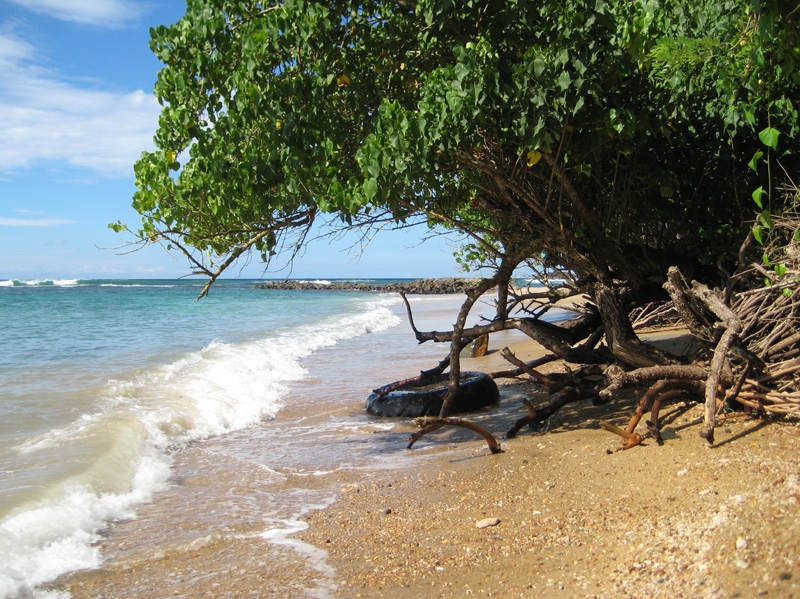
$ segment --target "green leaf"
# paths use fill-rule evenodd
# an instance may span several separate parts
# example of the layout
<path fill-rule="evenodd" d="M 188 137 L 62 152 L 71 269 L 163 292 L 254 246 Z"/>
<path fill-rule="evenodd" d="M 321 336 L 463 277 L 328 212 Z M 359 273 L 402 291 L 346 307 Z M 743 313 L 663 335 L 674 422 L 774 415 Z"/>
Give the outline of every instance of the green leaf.
<path fill-rule="evenodd" d="M 754 237 L 759 244 L 763 246 L 762 233 L 762 229 L 761 225 L 755 225 L 753 229 L 753 231 Z"/>
<path fill-rule="evenodd" d="M 752 56 L 753 60 L 759 68 L 764 68 L 766 65 L 766 63 L 763 51 L 759 46 L 753 51 Z"/>
<path fill-rule="evenodd" d="M 463 98 L 460 92 L 451 91 L 447 93 L 446 98 L 448 104 L 450 108 L 451 112 L 455 113 L 459 112 L 463 105 Z"/>
<path fill-rule="evenodd" d="M 766 193 L 763 188 L 763 186 L 759 186 L 756 190 L 753 191 L 752 196 L 753 199 L 759 208 L 763 209 L 762 196 Z"/>
<path fill-rule="evenodd" d="M 767 210 L 763 210 L 760 215 L 759 219 L 763 227 L 767 229 L 772 229 L 773 225 L 772 224 L 770 212 Z"/>
<path fill-rule="evenodd" d="M 147 241 L 159 241 L 159 227 L 176 231 L 174 240 L 220 262 L 239 254 L 248 237 L 265 222 L 297 223 L 318 211 L 339 212 L 346 224 L 371 209 L 393 215 L 399 224 L 415 217 L 406 204 L 451 216 L 490 243 L 503 238 L 537 250 L 531 258 L 564 267 L 577 260 L 545 231 L 545 223 L 557 221 L 594 248 L 596 232 L 581 225 L 570 197 L 552 201 L 570 181 L 610 224 L 627 212 L 641 227 L 620 229 L 620 244 L 639 243 L 639 231 L 663 231 L 667 251 L 677 247 L 685 213 L 703 213 L 692 221 L 700 241 L 687 249 L 698 260 L 725 253 L 738 241 L 741 211 L 730 199 L 737 189 L 724 161 L 713 160 L 727 151 L 730 134 L 746 128 L 751 139 L 769 124 L 751 150 L 750 169 L 764 186 L 753 197 L 760 211 L 786 204 L 765 195 L 771 188 L 757 169 L 774 147 L 795 151 L 797 63 L 794 22 L 774 7 L 785 4 L 754 0 L 758 14 L 748 13 L 750 3 L 581 0 L 515 0 L 495 3 L 447 0 L 411 3 L 418 10 L 398 10 L 396 0 L 380 0 L 370 3 L 195 1 L 185 3 L 186 16 L 175 25 L 153 29 L 151 48 L 165 64 L 156 81 L 156 98 L 161 107 L 155 154 L 149 153 L 137 164 L 135 208 L 149 221 Z M 513 184 L 530 186 L 530 205 L 488 214 L 483 203 L 467 202 L 467 185 L 485 185 L 480 174 L 516 154 L 533 172 L 515 171 Z M 281 249 L 282 223 L 271 238 L 264 238 L 252 249 L 265 259 Z M 761 243 L 770 243 L 768 214 L 751 224 Z M 487 186 L 487 206 L 508 206 L 503 198 Z M 565 175 L 543 177 L 542 157 Z M 466 43 L 453 23 L 472 23 Z M 571 131 L 561 144 L 560 135 L 566 121 Z M 475 261 L 494 262 L 487 251 Z M 523 234 L 518 225 L 521 220 L 531 224 Z"/>
<path fill-rule="evenodd" d="M 538 78 L 544 71 L 546 67 L 546 63 L 542 56 L 536 56 L 533 61 L 534 75 Z"/>
<path fill-rule="evenodd" d="M 789 288 L 784 288 L 782 291 L 783 296 L 787 298 L 791 298 L 792 294 L 792 290 Z"/>
<path fill-rule="evenodd" d="M 758 22 L 758 27 L 759 37 L 764 40 L 771 41 L 774 39 L 774 15 L 773 11 L 767 11 L 760 15 Z"/>
<path fill-rule="evenodd" d="M 786 274 L 787 268 L 785 264 L 784 263 L 780 263 L 780 264 L 775 265 L 774 270 L 777 276 L 780 277 L 784 276 Z"/>
<path fill-rule="evenodd" d="M 749 167 L 755 172 L 757 172 L 757 164 L 759 159 L 763 157 L 764 153 L 760 150 L 756 152 L 751 160 L 748 164 Z"/>
<path fill-rule="evenodd" d="M 759 138 L 763 144 L 773 149 L 777 149 L 778 139 L 780 132 L 774 128 L 768 127 L 759 132 Z"/>
<path fill-rule="evenodd" d="M 363 190 L 364 194 L 368 201 L 370 201 L 374 198 L 377 193 L 378 187 L 377 180 L 374 178 L 370 178 L 364 182 L 363 186 Z"/>
<path fill-rule="evenodd" d="M 765 252 L 762 256 L 762 262 L 765 266 L 770 267 L 771 265 L 770 257 L 768 252 Z"/>

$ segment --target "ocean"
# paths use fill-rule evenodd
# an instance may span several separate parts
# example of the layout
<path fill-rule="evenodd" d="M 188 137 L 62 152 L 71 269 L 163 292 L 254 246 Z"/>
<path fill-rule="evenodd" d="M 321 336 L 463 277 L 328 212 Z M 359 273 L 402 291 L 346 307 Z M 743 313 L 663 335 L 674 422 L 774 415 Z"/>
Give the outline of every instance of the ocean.
<path fill-rule="evenodd" d="M 193 551 L 226 535 L 266 539 L 274 549 L 273 561 L 290 554 L 317 574 L 313 586 L 274 595 L 328 597 L 333 579 L 322 551 L 292 539 L 291 534 L 303 528 L 302 515 L 335 500 L 333 473 L 349 470 L 399 467 L 411 459 L 424 459 L 424 451 L 403 452 L 408 426 L 372 418 L 363 411 L 365 400 L 372 388 L 419 373 L 420 367 L 433 367 L 447 352 L 446 345 L 417 344 L 406 321 L 405 308 L 399 295 L 348 291 L 282 291 L 254 289 L 254 280 L 217 281 L 207 298 L 197 301 L 203 280 L 178 280 L 84 280 L 0 281 L 0 598 L 25 597 L 63 599 L 71 594 L 51 583 L 68 573 L 111 563 L 132 563 L 143 555 Z M 412 298 L 417 328 L 448 327 L 455 319 L 462 296 L 416 296 Z"/>

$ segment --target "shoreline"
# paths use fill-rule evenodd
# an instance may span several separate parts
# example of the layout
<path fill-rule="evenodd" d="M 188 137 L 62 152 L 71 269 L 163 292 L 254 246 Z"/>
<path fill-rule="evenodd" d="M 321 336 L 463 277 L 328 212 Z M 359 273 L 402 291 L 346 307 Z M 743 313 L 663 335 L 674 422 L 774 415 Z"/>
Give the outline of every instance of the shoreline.
<path fill-rule="evenodd" d="M 631 450 L 618 452 L 618 438 L 598 428 L 600 418 L 624 427 L 638 401 L 630 390 L 606 405 L 594 407 L 588 400 L 566 406 L 551 419 L 547 433 L 524 431 L 516 438 L 502 443 L 504 454 L 491 455 L 482 440 L 459 429 L 426 435 L 414 446 L 440 452 L 433 465 L 369 478 L 344 489 L 336 503 L 305 518 L 310 527 L 300 538 L 327 550 L 340 588 L 339 597 L 393 598 L 478 596 L 563 598 L 672 597 L 800 597 L 800 441 L 797 420 L 765 424 L 737 418 L 721 423 L 716 446 L 708 449 L 693 421 L 703 413 L 700 404 L 667 405 L 664 410 L 663 447 L 650 440 Z M 502 385 L 500 407 L 471 417 L 496 434 L 514 412 L 522 393 L 535 403 L 545 398 L 530 383 L 519 381 Z M 686 341 L 675 330 L 642 336 L 678 351 Z M 524 342 L 511 348 L 526 360 L 538 353 L 533 342 Z M 465 369 L 490 370 L 491 356 L 465 361 Z"/>
<path fill-rule="evenodd" d="M 602 407 L 584 401 L 566 406 L 550 420 L 548 433 L 521 432 L 518 438 L 503 443 L 504 453 L 493 457 L 481 438 L 463 429 L 446 428 L 422 438 L 410 452 L 403 448 L 409 435 L 416 431 L 409 420 L 390 419 L 395 428 L 383 430 L 384 419 L 371 419 L 357 434 L 360 442 L 396 448 L 396 467 L 379 464 L 315 476 L 288 474 L 279 488 L 305 488 L 319 498 L 313 506 L 297 510 L 271 538 L 263 530 L 268 507 L 254 502 L 247 518 L 225 523 L 226 534 L 208 534 L 157 555 L 145 548 L 148 516 L 114 524 L 103 542 L 107 563 L 99 569 L 69 575 L 46 588 L 70 592 L 74 598 L 175 597 L 462 597 L 472 595 L 503 597 L 714 597 L 751 596 L 766 589 L 771 597 L 797 597 L 800 592 L 800 493 L 797 422 L 776 423 L 768 426 L 736 420 L 720 426 L 717 446 L 709 451 L 690 423 L 701 408 L 665 407 L 664 447 L 650 441 L 629 451 L 615 452 L 619 439 L 597 427 L 600 418 L 624 425 L 636 405 L 633 393 L 626 393 Z M 544 398 L 528 382 L 514 381 L 502 384 L 500 405 L 468 416 L 499 437 L 523 413 L 519 395 L 528 395 L 535 405 Z M 491 371 L 501 359 L 498 349 L 507 344 L 521 360 L 532 359 L 544 351 L 531 340 L 493 335 L 488 356 L 462 360 L 463 369 Z M 120 539 L 142 536 L 140 553 L 127 555 Z M 664 342 L 683 343 L 675 331 L 653 334 Z M 498 517 L 499 524 L 478 530 L 476 521 Z M 174 522 L 176 533 L 193 526 L 193 522 Z M 180 485 L 203 485 L 200 479 L 187 478 Z M 135 534 L 119 537 L 115 531 L 132 528 Z M 156 502 L 151 509 L 177 510 Z M 560 368 L 553 362 L 542 370 Z M 293 417 L 288 407 L 282 417 Z"/>

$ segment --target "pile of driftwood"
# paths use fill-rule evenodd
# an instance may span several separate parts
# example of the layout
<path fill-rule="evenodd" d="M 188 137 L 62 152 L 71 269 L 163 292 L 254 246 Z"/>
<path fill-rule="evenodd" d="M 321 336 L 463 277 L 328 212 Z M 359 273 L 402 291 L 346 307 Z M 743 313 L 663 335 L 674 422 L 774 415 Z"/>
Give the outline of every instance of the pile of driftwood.
<path fill-rule="evenodd" d="M 750 360 L 740 376 L 743 382 L 734 397 L 737 401 L 755 410 L 781 414 L 800 413 L 800 232 L 800 218 L 775 217 L 775 225 L 793 233 L 790 242 L 782 247 L 778 245 L 773 251 L 769 260 L 775 265 L 769 272 L 763 264 L 752 264 L 752 272 L 764 278 L 764 285 L 737 293 L 732 298 L 731 309 L 741 321 L 742 330 L 739 336 L 742 344 L 758 358 L 754 361 Z"/>
<path fill-rule="evenodd" d="M 697 281 L 687 282 L 677 268 L 670 268 L 664 288 L 671 300 L 637 307 L 629 316 L 633 327 L 683 326 L 693 335 L 697 351 L 689 360 L 668 357 L 661 363 L 639 367 L 621 364 L 602 343 L 604 332 L 590 303 L 578 311 L 578 316 L 563 326 L 542 321 L 540 317 L 567 295 L 563 287 L 532 293 L 510 290 L 507 305 L 525 305 L 526 317 L 512 317 L 506 308 L 502 319 L 468 329 L 460 328 L 445 333 L 417 331 L 409 314 L 418 341 L 451 341 L 454 349 L 437 367 L 420 375 L 441 372 L 458 359 L 456 351 L 479 335 L 510 328 L 523 331 L 551 352 L 534 362 L 522 363 L 507 348 L 501 351 L 514 368 L 490 374 L 495 378 L 527 375 L 550 393 L 549 399 L 538 407 L 523 399 L 528 414 L 512 425 L 505 437 L 513 437 L 527 424 L 542 423 L 565 404 L 586 398 L 602 404 L 625 387 L 647 387 L 626 429 L 603 425 L 623 437 L 624 450 L 637 445 L 648 436 L 660 440 L 659 410 L 667 401 L 699 401 L 705 404 L 704 422 L 700 435 L 712 444 L 718 415 L 742 408 L 755 417 L 800 415 L 800 217 L 796 212 L 772 217 L 770 241 L 761 247 L 752 232 L 740 249 L 737 269 L 723 278 L 724 287 L 713 289 Z M 492 435 L 473 424 L 444 415 L 417 420 L 422 430 L 411 438 L 409 447 L 422 436 L 445 425 L 465 426 L 482 434 L 494 452 L 500 449 Z M 558 358 L 577 365 L 565 373 L 545 375 L 535 369 L 540 365 Z M 645 436 L 634 432 L 641 419 L 650 410 Z M 476 299 L 471 295 L 461 312 L 463 317 Z"/>

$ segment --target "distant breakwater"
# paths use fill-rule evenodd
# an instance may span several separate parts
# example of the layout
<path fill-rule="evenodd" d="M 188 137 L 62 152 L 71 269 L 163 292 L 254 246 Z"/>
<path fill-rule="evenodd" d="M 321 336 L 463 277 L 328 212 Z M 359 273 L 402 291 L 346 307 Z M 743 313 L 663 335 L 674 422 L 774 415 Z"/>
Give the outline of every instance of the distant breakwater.
<path fill-rule="evenodd" d="M 419 279 L 413 281 L 376 284 L 353 281 L 344 281 L 326 282 L 291 280 L 262 282 L 255 285 L 255 289 L 276 290 L 344 290 L 404 293 L 411 294 L 448 294 L 465 293 L 478 284 L 478 280 L 474 279 L 452 277 Z"/>

